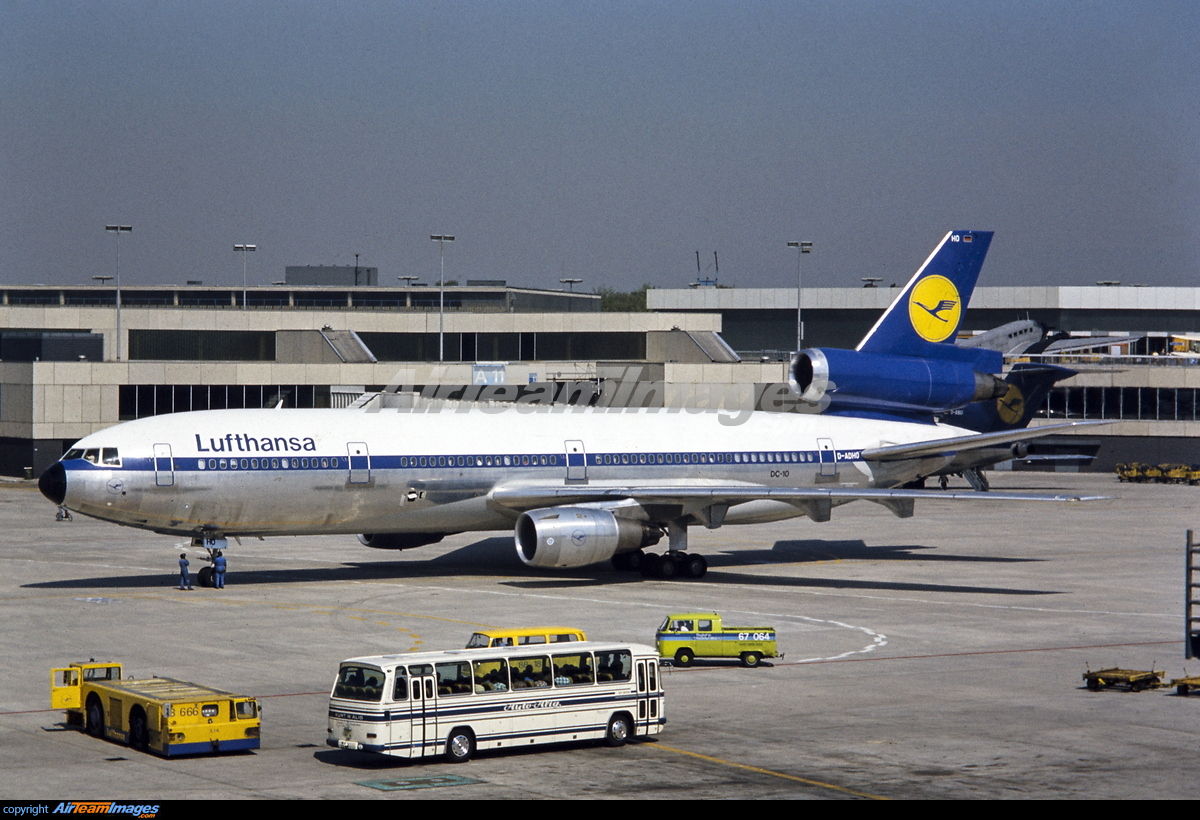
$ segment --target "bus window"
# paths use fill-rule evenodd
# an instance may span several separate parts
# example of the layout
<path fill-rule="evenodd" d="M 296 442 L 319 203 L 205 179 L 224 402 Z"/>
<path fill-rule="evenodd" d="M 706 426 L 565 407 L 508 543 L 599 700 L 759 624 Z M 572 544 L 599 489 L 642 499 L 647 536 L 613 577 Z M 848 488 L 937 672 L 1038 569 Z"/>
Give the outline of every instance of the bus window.
<path fill-rule="evenodd" d="M 485 648 L 491 645 L 491 639 L 486 635 L 482 633 L 476 632 L 470 638 L 465 648 L 469 649 L 476 648 Z"/>
<path fill-rule="evenodd" d="M 436 663 L 438 692 L 439 696 L 470 694 L 472 690 L 471 666 L 468 662 Z"/>
<path fill-rule="evenodd" d="M 237 720 L 253 719 L 257 717 L 257 706 L 256 701 L 252 700 L 235 701 L 233 707 L 233 711 Z"/>
<path fill-rule="evenodd" d="M 370 702 L 378 702 L 382 700 L 384 673 L 380 670 L 375 668 L 353 665 L 343 665 L 340 670 L 334 690 L 333 697 Z"/>
<path fill-rule="evenodd" d="M 474 689 L 476 693 L 509 691 L 509 674 L 507 661 L 503 659 L 475 661 L 473 665 L 474 679 Z"/>
<path fill-rule="evenodd" d="M 518 645 L 522 646 L 529 645 L 538 645 L 546 643 L 546 636 L 542 634 L 536 635 L 523 635 L 518 637 Z"/>
<path fill-rule="evenodd" d="M 553 655 L 554 673 L 554 681 L 556 686 L 565 686 L 596 683 L 590 652 L 581 654 Z"/>
<path fill-rule="evenodd" d="M 630 681 L 633 667 L 631 653 L 626 650 L 596 653 L 596 664 L 598 671 L 598 677 L 601 682 L 625 682 Z"/>
<path fill-rule="evenodd" d="M 514 689 L 542 687 L 550 687 L 552 678 L 549 659 L 543 656 L 537 657 L 513 658 L 511 662 L 512 668 L 512 685 Z"/>
<path fill-rule="evenodd" d="M 408 680 L 404 672 L 403 667 L 398 667 L 395 671 L 395 679 L 392 699 L 395 701 L 404 701 L 408 699 Z"/>
<path fill-rule="evenodd" d="M 579 641 L 580 639 L 577 634 L 571 633 L 561 633 L 559 634 L 551 634 L 549 637 L 551 643 L 557 643 Z"/>

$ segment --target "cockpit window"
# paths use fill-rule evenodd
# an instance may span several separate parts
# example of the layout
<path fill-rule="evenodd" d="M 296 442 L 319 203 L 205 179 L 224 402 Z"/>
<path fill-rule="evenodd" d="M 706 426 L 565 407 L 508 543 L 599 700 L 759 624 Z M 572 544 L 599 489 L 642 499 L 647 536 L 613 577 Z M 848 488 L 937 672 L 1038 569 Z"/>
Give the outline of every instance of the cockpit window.
<path fill-rule="evenodd" d="M 103 464 L 107 465 L 120 466 L 120 460 L 117 448 L 102 448 L 101 456 Z"/>
<path fill-rule="evenodd" d="M 89 462 L 95 464 L 99 463 L 100 457 L 100 452 L 99 448 L 90 448 L 84 451 L 83 459 Z"/>
<path fill-rule="evenodd" d="M 64 461 L 78 459 L 83 457 L 84 450 L 80 448 L 72 448 L 60 459 Z"/>

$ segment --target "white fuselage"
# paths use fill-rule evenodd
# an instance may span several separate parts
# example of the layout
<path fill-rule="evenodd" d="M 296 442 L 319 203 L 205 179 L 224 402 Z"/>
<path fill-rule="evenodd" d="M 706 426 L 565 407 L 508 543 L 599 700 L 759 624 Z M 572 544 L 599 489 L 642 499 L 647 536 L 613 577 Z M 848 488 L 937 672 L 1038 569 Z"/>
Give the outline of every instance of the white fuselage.
<path fill-rule="evenodd" d="M 940 458 L 881 463 L 861 460 L 862 449 L 963 435 L 968 431 L 939 425 L 758 412 L 736 417 L 716 411 L 513 406 L 443 409 L 437 412 L 400 410 L 225 410 L 171 414 L 124 423 L 79 440 L 72 452 L 114 452 L 114 459 L 64 459 L 66 486 L 62 505 L 92 517 L 160 532 L 194 534 L 201 530 L 233 535 L 287 535 L 333 533 L 447 533 L 511 528 L 520 511 L 498 503 L 490 494 L 497 487 L 587 484 L 701 486 L 710 483 L 789 488 L 895 487 L 944 463 Z M 732 507 L 724 523 L 752 523 L 799 515 L 796 505 L 760 499 Z"/>

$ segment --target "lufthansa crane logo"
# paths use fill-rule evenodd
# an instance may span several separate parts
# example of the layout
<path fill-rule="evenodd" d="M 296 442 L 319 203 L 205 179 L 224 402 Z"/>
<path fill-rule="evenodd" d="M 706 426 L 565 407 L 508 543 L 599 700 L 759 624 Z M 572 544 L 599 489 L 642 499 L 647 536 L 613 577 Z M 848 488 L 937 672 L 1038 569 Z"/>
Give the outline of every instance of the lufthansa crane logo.
<path fill-rule="evenodd" d="M 997 400 L 996 406 L 997 412 L 1002 421 L 1007 424 L 1017 424 L 1023 416 L 1025 411 L 1025 398 L 1019 388 L 1014 384 L 1010 384 L 1005 394 Z"/>
<path fill-rule="evenodd" d="M 932 275 L 923 279 L 914 287 L 909 299 L 909 313 L 912 327 L 921 338 L 931 342 L 941 342 L 952 336 L 957 330 L 962 313 L 962 303 L 960 295 L 952 281 L 942 276 Z"/>

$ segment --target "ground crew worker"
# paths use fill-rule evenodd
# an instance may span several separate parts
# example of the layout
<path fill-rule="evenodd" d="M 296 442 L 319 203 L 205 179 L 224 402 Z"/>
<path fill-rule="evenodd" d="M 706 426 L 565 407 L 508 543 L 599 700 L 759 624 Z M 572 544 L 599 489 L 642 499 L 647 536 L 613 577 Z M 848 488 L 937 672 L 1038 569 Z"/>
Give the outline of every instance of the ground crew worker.
<path fill-rule="evenodd" d="M 226 560 L 221 550 L 217 550 L 213 561 L 214 575 L 214 588 L 221 589 L 225 588 Z"/>
<path fill-rule="evenodd" d="M 181 553 L 179 558 L 180 576 L 180 590 L 192 590 L 193 588 L 188 571 L 189 563 L 186 557 L 186 553 Z"/>

